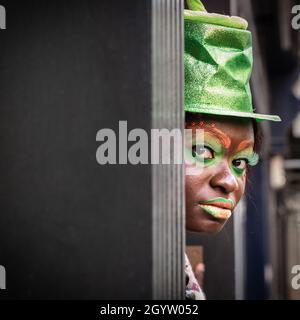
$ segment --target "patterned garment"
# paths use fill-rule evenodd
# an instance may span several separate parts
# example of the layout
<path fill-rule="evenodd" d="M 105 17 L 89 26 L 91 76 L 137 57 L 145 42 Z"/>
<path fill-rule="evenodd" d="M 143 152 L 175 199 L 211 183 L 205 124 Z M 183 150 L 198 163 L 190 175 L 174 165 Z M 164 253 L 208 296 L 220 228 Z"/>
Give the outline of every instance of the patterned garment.
<path fill-rule="evenodd" d="M 205 300 L 205 296 L 199 285 L 197 280 L 196 279 L 189 260 L 186 254 L 185 255 L 185 265 L 186 283 L 186 287 L 185 296 L 186 300 Z"/>

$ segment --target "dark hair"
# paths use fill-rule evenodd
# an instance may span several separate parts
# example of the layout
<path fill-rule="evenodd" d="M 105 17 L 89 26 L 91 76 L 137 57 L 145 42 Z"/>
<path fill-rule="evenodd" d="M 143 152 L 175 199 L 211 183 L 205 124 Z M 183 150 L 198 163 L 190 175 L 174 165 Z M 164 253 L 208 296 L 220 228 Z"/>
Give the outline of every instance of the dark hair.
<path fill-rule="evenodd" d="M 262 128 L 259 122 L 257 122 L 254 118 L 252 121 L 253 126 L 254 138 L 254 146 L 253 148 L 254 152 L 260 155 L 261 150 L 263 141 L 263 133 Z M 246 188 L 248 189 L 251 184 L 251 180 L 250 180 L 252 169 L 253 168 L 248 165 L 247 168 L 247 183 Z"/>
<path fill-rule="evenodd" d="M 260 123 L 253 119 L 252 121 L 254 134 L 254 151 L 258 154 L 260 153 L 262 145 L 263 139 L 263 132 Z"/>

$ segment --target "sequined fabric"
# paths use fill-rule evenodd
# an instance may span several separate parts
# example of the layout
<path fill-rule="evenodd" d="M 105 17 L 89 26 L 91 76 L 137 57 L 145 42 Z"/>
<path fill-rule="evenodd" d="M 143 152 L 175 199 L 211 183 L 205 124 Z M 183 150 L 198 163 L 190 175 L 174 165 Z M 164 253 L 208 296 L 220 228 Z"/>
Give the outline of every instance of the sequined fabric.
<path fill-rule="evenodd" d="M 212 106 L 221 110 L 239 111 L 243 105 L 243 111 L 248 112 L 252 112 L 252 102 L 249 81 L 253 62 L 252 58 L 251 35 L 249 31 L 240 29 L 232 28 L 186 20 L 185 23 L 185 54 L 184 58 L 185 68 L 185 111 L 197 110 L 198 107 L 205 108 L 209 108 Z"/>
<path fill-rule="evenodd" d="M 279 116 L 257 114 L 253 112 L 252 100 L 249 82 L 251 74 L 253 62 L 252 49 L 252 36 L 249 30 L 207 23 L 202 21 L 193 20 L 189 17 L 185 17 L 184 23 L 185 51 L 184 58 L 185 80 L 185 111 L 199 113 L 206 113 L 220 115 L 226 115 L 255 118 L 259 121 L 266 120 L 280 121 Z"/>
<path fill-rule="evenodd" d="M 186 300 L 205 300 L 205 296 L 198 283 L 197 279 L 196 279 L 189 260 L 186 254 L 185 255 L 185 267 L 186 283 L 186 287 L 185 296 Z"/>

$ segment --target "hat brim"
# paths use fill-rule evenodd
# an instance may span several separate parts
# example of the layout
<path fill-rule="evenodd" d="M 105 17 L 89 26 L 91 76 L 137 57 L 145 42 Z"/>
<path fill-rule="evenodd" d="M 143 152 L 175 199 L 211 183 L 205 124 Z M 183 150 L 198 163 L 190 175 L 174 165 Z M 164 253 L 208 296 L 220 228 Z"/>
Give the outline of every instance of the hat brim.
<path fill-rule="evenodd" d="M 210 108 L 212 109 L 197 107 L 187 107 L 189 108 L 185 108 L 185 112 L 197 113 L 201 113 L 217 115 L 230 116 L 234 117 L 247 118 L 255 119 L 257 122 L 268 121 L 273 121 L 278 122 L 282 121 L 280 117 L 276 115 L 261 114 L 257 113 L 247 112 L 232 111 L 221 109 L 215 110 L 217 109 Z"/>

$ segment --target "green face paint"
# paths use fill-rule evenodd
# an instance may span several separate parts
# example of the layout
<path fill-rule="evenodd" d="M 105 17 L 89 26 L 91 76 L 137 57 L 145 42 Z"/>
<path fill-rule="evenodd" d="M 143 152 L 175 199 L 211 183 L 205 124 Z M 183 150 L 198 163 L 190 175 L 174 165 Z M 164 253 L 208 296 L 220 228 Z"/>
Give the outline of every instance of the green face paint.
<path fill-rule="evenodd" d="M 245 174 L 247 166 L 247 165 L 251 166 L 255 166 L 258 162 L 259 158 L 258 154 L 254 152 L 252 147 L 245 148 L 247 149 L 242 150 L 235 154 L 231 160 L 232 171 L 239 177 Z"/>
<path fill-rule="evenodd" d="M 228 150 L 227 146 L 230 146 L 231 142 L 230 140 L 224 138 L 220 139 L 215 135 L 208 131 L 204 133 L 204 140 L 203 145 L 196 145 L 193 140 L 192 155 L 196 161 L 201 161 L 204 163 L 204 167 L 206 167 L 218 164 L 225 155 L 227 150 Z M 258 163 L 259 157 L 253 150 L 253 146 L 249 146 L 237 152 L 229 158 L 230 164 L 230 168 L 234 175 L 238 177 L 243 176 L 246 172 L 247 166 L 254 166 Z M 243 145 L 244 141 L 240 144 Z"/>
<path fill-rule="evenodd" d="M 208 205 L 200 204 L 200 206 L 203 210 L 211 215 L 216 218 L 221 219 L 229 219 L 232 213 L 233 212 L 229 209 L 226 209 L 211 205 Z"/>
<path fill-rule="evenodd" d="M 216 218 L 224 219 L 228 219 L 231 215 L 234 207 L 234 202 L 230 199 L 220 197 L 213 199 L 199 202 L 199 204 L 202 209 Z"/>
<path fill-rule="evenodd" d="M 220 142 L 220 140 L 210 133 L 205 131 L 204 136 L 204 143 L 202 147 L 201 145 L 195 146 L 193 144 L 193 149 L 196 159 L 202 158 L 203 159 L 204 157 L 204 166 L 208 166 L 213 165 L 217 163 L 221 160 L 224 155 L 224 147 Z M 200 149 L 203 152 L 199 152 Z"/>

